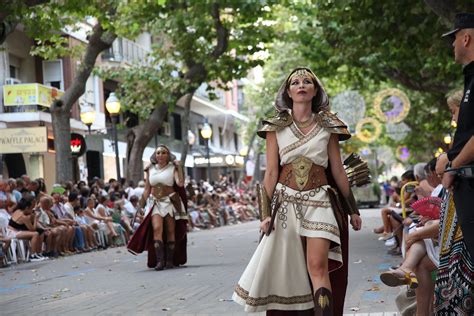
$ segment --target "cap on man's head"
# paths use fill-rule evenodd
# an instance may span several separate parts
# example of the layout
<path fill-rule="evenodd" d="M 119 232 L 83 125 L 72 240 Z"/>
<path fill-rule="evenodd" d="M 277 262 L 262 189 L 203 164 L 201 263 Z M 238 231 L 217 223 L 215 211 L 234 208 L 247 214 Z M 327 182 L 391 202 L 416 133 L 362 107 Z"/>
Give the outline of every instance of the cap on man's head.
<path fill-rule="evenodd" d="M 474 28 L 474 14 L 470 13 L 457 13 L 455 17 L 454 25 L 454 29 L 442 35 L 442 37 L 454 37 L 454 36 L 460 29 Z"/>

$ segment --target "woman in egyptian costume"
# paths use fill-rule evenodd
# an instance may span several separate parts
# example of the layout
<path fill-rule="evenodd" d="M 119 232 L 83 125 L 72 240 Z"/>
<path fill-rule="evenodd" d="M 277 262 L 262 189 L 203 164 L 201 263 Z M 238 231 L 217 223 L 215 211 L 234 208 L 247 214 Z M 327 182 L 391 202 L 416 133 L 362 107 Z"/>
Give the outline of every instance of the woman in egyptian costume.
<path fill-rule="evenodd" d="M 292 71 L 279 90 L 275 104 L 276 116 L 263 121 L 263 126 L 257 134 L 266 139 L 267 153 L 267 167 L 263 185 L 258 188 L 261 214 L 261 231 L 265 233 L 235 289 L 233 296 L 234 301 L 244 306 L 246 312 L 258 312 L 267 311 L 267 315 L 342 315 L 347 279 L 347 219 L 349 214 L 353 229 L 360 230 L 361 221 L 341 159 L 338 141 L 350 138 L 347 126 L 329 111 L 329 99 L 321 83 L 309 68 L 298 68 Z"/>
<path fill-rule="evenodd" d="M 132 237 L 128 245 L 128 251 L 135 255 L 144 251 L 148 250 L 148 267 L 158 270 L 168 269 L 186 263 L 186 245 L 187 241 L 186 234 L 187 217 L 186 207 L 186 194 L 184 188 L 184 177 L 182 169 L 179 163 L 171 153 L 167 146 L 159 145 L 151 156 L 150 163 L 145 169 L 145 189 L 139 205 L 144 208 L 145 218 Z"/>

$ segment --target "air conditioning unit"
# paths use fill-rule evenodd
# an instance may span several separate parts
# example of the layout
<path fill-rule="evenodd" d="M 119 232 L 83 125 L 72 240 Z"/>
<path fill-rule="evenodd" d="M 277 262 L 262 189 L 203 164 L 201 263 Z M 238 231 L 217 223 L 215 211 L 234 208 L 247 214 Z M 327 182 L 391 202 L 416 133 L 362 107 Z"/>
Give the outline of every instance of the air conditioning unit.
<path fill-rule="evenodd" d="M 20 84 L 23 83 L 19 80 L 15 78 L 6 78 L 5 81 L 5 85 L 11 85 Z"/>
<path fill-rule="evenodd" d="M 163 122 L 162 127 L 163 134 L 167 136 L 171 136 L 171 127 L 169 122 Z"/>

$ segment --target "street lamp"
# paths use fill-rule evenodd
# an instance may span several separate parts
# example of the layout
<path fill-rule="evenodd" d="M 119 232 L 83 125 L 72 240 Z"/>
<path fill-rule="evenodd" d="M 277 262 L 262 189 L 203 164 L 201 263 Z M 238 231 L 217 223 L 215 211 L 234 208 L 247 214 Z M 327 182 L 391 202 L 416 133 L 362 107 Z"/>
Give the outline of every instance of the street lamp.
<path fill-rule="evenodd" d="M 189 145 L 192 146 L 194 145 L 196 138 L 194 133 L 190 130 L 188 130 L 187 138 L 188 142 Z"/>
<path fill-rule="evenodd" d="M 246 157 L 247 156 L 249 152 L 249 147 L 247 146 L 245 146 L 241 148 L 239 152 L 240 155 L 244 157 Z"/>
<path fill-rule="evenodd" d="M 117 118 L 120 112 L 120 108 L 121 106 L 120 102 L 116 96 L 112 91 L 106 101 L 106 108 L 110 115 L 112 123 L 112 131 L 114 138 L 115 155 L 116 165 L 117 180 L 120 181 L 121 177 L 120 172 L 119 153 L 118 148 L 117 131 L 116 128 Z"/>
<path fill-rule="evenodd" d="M 212 129 L 208 123 L 206 118 L 206 120 L 200 132 L 202 137 L 206 140 L 206 148 L 208 168 L 207 172 L 208 174 L 208 181 L 210 184 L 211 178 L 210 159 L 209 145 L 209 141 L 212 136 Z"/>
<path fill-rule="evenodd" d="M 89 134 L 91 134 L 91 126 L 94 122 L 96 117 L 96 113 L 93 107 L 91 106 L 86 106 L 81 110 L 80 117 L 82 122 L 87 126 Z"/>

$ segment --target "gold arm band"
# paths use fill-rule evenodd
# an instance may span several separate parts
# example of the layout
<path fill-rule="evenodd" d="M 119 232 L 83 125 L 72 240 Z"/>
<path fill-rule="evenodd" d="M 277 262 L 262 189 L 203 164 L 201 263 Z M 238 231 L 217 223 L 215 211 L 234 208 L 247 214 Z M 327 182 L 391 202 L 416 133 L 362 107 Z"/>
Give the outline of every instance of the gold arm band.
<path fill-rule="evenodd" d="M 262 221 L 266 218 L 271 216 L 270 204 L 270 200 L 266 192 L 265 187 L 261 184 L 257 184 L 256 188 L 257 190 L 257 196 L 259 208 L 260 220 Z"/>

